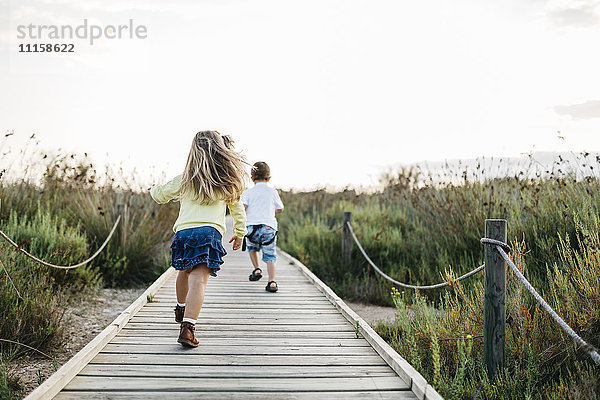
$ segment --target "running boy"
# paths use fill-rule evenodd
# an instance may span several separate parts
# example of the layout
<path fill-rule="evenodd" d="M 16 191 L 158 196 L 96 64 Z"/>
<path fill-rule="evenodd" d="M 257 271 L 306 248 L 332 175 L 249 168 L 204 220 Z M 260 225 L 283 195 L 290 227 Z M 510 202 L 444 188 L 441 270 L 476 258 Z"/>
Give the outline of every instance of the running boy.
<path fill-rule="evenodd" d="M 256 281 L 262 278 L 262 271 L 259 265 L 258 252 L 262 249 L 262 261 L 266 263 L 268 272 L 268 282 L 264 290 L 275 293 L 278 289 L 276 281 L 276 245 L 277 221 L 274 214 L 283 212 L 284 206 L 277 191 L 268 185 L 270 178 L 270 167 L 264 162 L 256 162 L 252 168 L 251 177 L 255 185 L 243 193 L 241 200 L 245 207 L 247 220 L 247 249 L 254 269 L 249 277 L 249 281 Z"/>

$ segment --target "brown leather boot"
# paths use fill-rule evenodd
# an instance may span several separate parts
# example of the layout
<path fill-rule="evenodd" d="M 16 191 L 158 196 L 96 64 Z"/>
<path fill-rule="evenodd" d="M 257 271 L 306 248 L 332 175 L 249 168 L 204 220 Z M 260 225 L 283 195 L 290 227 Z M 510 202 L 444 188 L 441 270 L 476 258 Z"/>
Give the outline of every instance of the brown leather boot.
<path fill-rule="evenodd" d="M 174 310 L 175 316 L 175 320 L 177 323 L 181 323 L 183 320 L 185 309 L 185 307 L 181 307 L 178 305 L 177 304 Z"/>
<path fill-rule="evenodd" d="M 194 325 L 188 322 L 182 322 L 181 324 L 179 337 L 177 341 L 184 346 L 189 347 L 196 347 L 199 345 L 199 341 L 195 337 L 194 333 L 195 327 Z"/>

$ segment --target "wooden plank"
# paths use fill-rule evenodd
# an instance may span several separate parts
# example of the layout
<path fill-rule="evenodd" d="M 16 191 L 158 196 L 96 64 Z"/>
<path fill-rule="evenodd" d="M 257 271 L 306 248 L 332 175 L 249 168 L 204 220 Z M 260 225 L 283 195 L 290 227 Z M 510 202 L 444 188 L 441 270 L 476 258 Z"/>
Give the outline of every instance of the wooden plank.
<path fill-rule="evenodd" d="M 343 365 L 335 366 L 288 366 L 284 368 L 277 366 L 263 366 L 259 368 L 249 368 L 245 366 L 201 366 L 191 365 L 186 367 L 186 377 L 205 378 L 219 377 L 230 378 L 240 378 L 290 377 L 304 378 L 319 377 L 395 376 L 395 372 L 385 365 L 375 366 L 347 366 Z M 127 377 L 131 376 L 146 377 L 182 377 L 181 371 L 171 366 L 155 365 L 130 365 L 108 364 L 89 364 L 80 372 L 80 376 L 116 376 Z"/>
<path fill-rule="evenodd" d="M 258 282 L 259 283 L 243 282 L 237 282 L 229 280 L 218 283 L 214 283 L 208 282 L 206 290 L 209 291 L 220 292 L 224 291 L 233 292 L 239 291 L 260 292 L 264 291 L 267 281 L 266 279 Z M 294 283 L 286 282 L 286 277 L 279 277 L 276 279 L 283 279 L 282 286 L 282 290 L 287 291 L 311 291 L 318 290 L 310 282 Z M 175 291 L 175 285 L 169 285 L 164 287 L 160 290 L 169 291 Z M 293 279 L 305 279 L 302 275 Z"/>
<path fill-rule="evenodd" d="M 250 301 L 246 298 L 242 299 L 231 296 L 230 297 L 212 298 L 210 302 L 205 302 L 206 305 L 213 304 L 229 304 L 234 303 L 241 304 L 264 304 L 268 305 L 279 304 L 293 304 L 299 306 L 318 304 L 331 304 L 325 298 L 321 297 L 290 299 L 271 297 L 265 297 L 260 299 L 260 301 Z M 158 303 L 162 303 L 170 306 L 175 305 L 176 299 L 174 296 L 167 299 L 163 298 L 155 298 L 154 301 Z M 253 296 L 252 299 L 257 300 Z M 245 300 L 241 303 L 240 300 Z"/>
<path fill-rule="evenodd" d="M 313 356 L 297 355 L 292 357 L 288 356 L 268 355 L 231 355 L 227 356 L 219 355 L 211 355 L 207 356 L 197 353 L 190 357 L 184 357 L 180 355 L 166 354 L 168 355 L 142 354 L 123 354 L 99 353 L 92 361 L 92 363 L 99 364 L 115 364 L 168 365 L 180 366 L 187 365 L 219 365 L 270 366 L 293 366 L 297 365 L 310 366 L 361 365 L 359 366 L 387 365 L 382 358 L 377 355 L 353 356 Z"/>
<path fill-rule="evenodd" d="M 354 331 L 325 332 L 305 331 L 300 331 L 286 332 L 271 330 L 273 331 L 213 331 L 197 330 L 195 336 L 204 340 L 212 338 L 220 338 L 224 339 L 231 338 L 244 338 L 248 340 L 255 338 L 269 338 L 274 340 L 299 338 L 332 339 L 342 339 L 363 340 L 365 339 L 357 339 Z M 178 335 L 178 330 L 159 330 L 153 331 L 142 329 L 129 328 L 126 326 L 118 335 L 122 337 L 130 336 L 147 338 L 148 339 L 159 337 L 172 337 Z"/>
<path fill-rule="evenodd" d="M 308 315 L 340 315 L 338 311 L 331 307 L 326 309 L 290 309 L 284 310 L 274 307 L 266 309 L 258 309 L 250 307 L 243 310 L 224 307 L 220 308 L 202 308 L 201 314 L 205 316 L 221 316 L 227 313 L 227 316 L 231 318 L 242 318 L 247 316 L 262 315 L 273 315 L 278 316 L 283 315 L 289 317 L 304 317 Z M 152 309 L 144 308 L 135 315 L 139 317 L 151 317 L 174 318 L 173 313 L 173 307 L 167 307 L 169 308 L 157 309 Z"/>
<path fill-rule="evenodd" d="M 269 398 L 280 400 L 314 400 L 318 399 L 341 400 L 367 399 L 390 400 L 415 400 L 414 393 L 406 390 L 400 391 L 346 391 L 338 392 L 326 391 L 296 392 L 292 393 L 288 392 L 243 392 L 239 391 L 231 392 L 187 392 L 169 391 L 168 396 L 169 400 L 209 399 L 230 400 L 238 400 L 242 399 L 251 400 L 263 400 Z M 90 400 L 114 400 L 118 399 L 137 400 L 165 400 L 165 392 L 151 392 L 146 391 L 137 393 L 116 391 L 104 392 L 70 391 L 68 392 L 62 392 L 54 399 L 59 400 L 79 400 L 83 398 Z"/>
<path fill-rule="evenodd" d="M 207 290 L 214 290 L 218 291 L 225 290 L 253 290 L 251 291 L 263 290 L 267 282 L 266 279 L 256 282 L 249 282 L 247 281 L 241 282 L 230 280 L 225 280 L 217 282 L 209 282 L 207 285 Z M 301 282 L 287 282 L 283 283 L 285 290 L 315 290 L 315 286 L 305 280 Z M 175 291 L 175 284 L 170 284 L 163 286 L 162 290 L 170 290 Z M 295 279 L 305 279 L 300 273 Z M 278 279 L 283 278 L 285 281 L 285 277 L 278 277 Z"/>
<path fill-rule="evenodd" d="M 301 331 L 320 332 L 354 332 L 354 328 L 348 324 L 313 324 L 309 325 L 295 324 L 278 324 L 276 330 L 283 332 L 297 332 Z M 224 324 L 214 324 L 198 324 L 196 327 L 196 332 L 201 331 L 250 331 L 271 332 L 275 330 L 271 324 L 258 324 L 250 325 L 232 324 L 228 325 Z M 164 330 L 179 331 L 179 327 L 175 324 L 155 324 L 130 322 L 129 327 L 141 330 Z"/>
<path fill-rule="evenodd" d="M 210 302 L 210 300 L 228 300 L 254 302 L 259 302 L 268 301 L 272 302 L 287 301 L 294 301 L 300 303 L 302 303 L 307 300 L 322 300 L 322 296 L 317 294 L 313 295 L 309 294 L 303 295 L 299 294 L 271 293 L 261 291 L 257 293 L 227 294 L 229 293 L 206 293 L 204 300 L 206 302 Z M 176 297 L 174 293 L 172 294 L 155 296 L 155 300 L 162 302 L 176 302 Z"/>
<path fill-rule="evenodd" d="M 25 400 L 40 400 L 51 399 L 101 350 L 123 327 L 134 314 L 146 304 L 148 295 L 154 295 L 165 282 L 170 278 L 174 276 L 175 270 L 169 268 L 137 299 L 125 310 L 106 328 L 80 351 L 68 361 L 56 372 L 27 396 Z"/>
<path fill-rule="evenodd" d="M 275 355 L 279 356 L 290 355 L 313 355 L 317 356 L 358 355 L 377 355 L 371 347 L 355 347 L 333 346 L 325 347 L 303 346 L 282 346 L 274 344 L 270 346 L 264 346 L 250 345 L 245 347 L 237 346 L 202 346 L 200 352 L 202 357 L 209 355 Z M 118 344 L 108 343 L 100 353 L 129 354 L 179 355 L 183 357 L 194 356 L 198 356 L 200 353 L 190 351 L 190 349 L 182 347 L 174 338 L 171 344 L 141 344 L 137 345 L 129 344 Z"/>
<path fill-rule="evenodd" d="M 338 314 L 328 315 L 324 316 L 320 315 L 316 315 L 312 318 L 306 316 L 298 317 L 281 317 L 257 315 L 239 316 L 234 315 L 230 317 L 225 311 L 223 317 L 218 318 L 200 313 L 197 321 L 199 325 L 206 323 L 221 325 L 231 325 L 235 324 L 242 325 L 274 325 L 279 323 L 291 325 L 310 325 L 333 324 L 342 324 L 346 322 L 344 318 Z M 154 317 L 136 316 L 131 319 L 131 323 L 175 324 L 174 317 L 167 316 L 163 317 Z"/>
<path fill-rule="evenodd" d="M 281 287 L 280 291 L 276 293 L 271 293 L 264 290 L 265 285 L 258 288 L 254 288 L 212 289 L 207 288 L 206 292 L 206 296 L 215 296 L 219 295 L 228 296 L 259 296 L 277 298 L 285 296 L 295 296 L 304 298 L 308 296 L 317 297 L 323 297 L 315 288 L 301 288 L 293 289 Z M 164 291 L 158 293 L 159 296 L 165 296 L 174 295 L 176 289 L 166 289 L 165 287 Z"/>
<path fill-rule="evenodd" d="M 346 347 L 370 347 L 370 345 L 365 339 L 329 339 L 306 337 L 308 338 L 288 338 L 282 337 L 274 338 L 270 337 L 256 338 L 239 337 L 229 338 L 218 336 L 214 336 L 210 338 L 198 337 L 203 347 L 230 347 L 234 346 L 253 347 L 271 346 L 275 344 L 279 346 L 325 347 L 331 347 L 335 346 Z M 118 335 L 109 343 L 113 344 L 132 345 L 137 345 L 150 343 L 158 345 L 172 344 L 176 338 L 174 335 L 164 336 L 124 336 Z"/>
<path fill-rule="evenodd" d="M 204 304 L 202 308 L 202 312 L 207 311 L 216 311 L 224 309 L 231 310 L 261 310 L 280 310 L 283 312 L 287 312 L 287 310 L 295 310 L 303 312 L 319 311 L 324 310 L 331 310 L 337 312 L 330 302 L 319 302 L 303 303 L 301 308 L 296 304 L 268 304 L 264 303 L 258 304 L 249 304 L 229 302 L 223 303 L 214 303 Z M 175 304 L 154 302 L 146 305 L 143 310 L 148 311 L 159 310 L 164 310 L 171 313 Z"/>
<path fill-rule="evenodd" d="M 347 322 L 339 312 L 332 312 L 335 310 L 294 310 L 292 309 L 284 311 L 273 309 L 269 311 L 247 309 L 249 310 L 237 310 L 222 308 L 220 313 L 218 309 L 202 309 L 198 317 L 199 318 L 215 319 L 219 316 L 234 320 L 257 319 L 289 319 L 293 320 L 310 318 L 312 315 L 316 319 L 335 319 L 342 317 L 339 321 Z M 142 313 L 138 313 L 135 317 L 139 319 L 149 319 L 153 318 L 159 320 L 169 321 L 175 323 L 173 310 L 166 310 L 161 311 L 146 310 Z"/>
<path fill-rule="evenodd" d="M 141 377 L 99 377 L 77 376 L 65 387 L 65 390 L 106 391 L 110 390 L 145 391 L 159 390 L 167 392 L 173 390 L 181 391 L 200 392 L 230 391 L 239 390 L 246 392 L 258 391 L 265 392 L 275 391 L 280 392 L 343 390 L 353 391 L 370 390 L 405 390 L 409 388 L 406 383 L 396 376 L 345 378 L 334 377 L 305 379 L 301 378 L 284 378 L 268 377 L 243 380 L 238 378 L 220 378 L 202 379 L 202 386 L 197 379 L 185 377 L 174 378 L 170 377 L 166 378 L 156 377 L 149 378 Z"/>
<path fill-rule="evenodd" d="M 321 297 L 282 297 L 277 298 L 273 296 L 269 297 L 265 296 L 264 297 L 251 295 L 253 296 L 216 296 L 214 297 L 206 296 L 204 301 L 207 304 L 213 303 L 220 304 L 235 302 L 245 304 L 252 304 L 256 303 L 263 304 L 294 304 L 299 306 L 308 305 L 313 303 L 322 304 L 326 304 L 326 300 Z M 170 304 L 176 304 L 176 296 L 172 296 L 167 298 L 163 297 L 155 297 L 153 301 Z"/>

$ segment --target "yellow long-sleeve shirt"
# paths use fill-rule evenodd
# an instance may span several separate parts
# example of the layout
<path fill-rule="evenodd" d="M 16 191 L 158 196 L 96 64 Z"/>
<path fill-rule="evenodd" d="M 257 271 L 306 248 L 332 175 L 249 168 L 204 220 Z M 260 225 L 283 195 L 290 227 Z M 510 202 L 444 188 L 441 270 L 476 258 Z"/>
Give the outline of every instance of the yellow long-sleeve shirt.
<path fill-rule="evenodd" d="M 206 226 L 210 226 L 216 229 L 224 236 L 226 229 L 225 223 L 226 205 L 224 201 L 217 201 L 208 205 L 204 205 L 192 199 L 191 196 L 186 196 L 180 199 L 180 208 L 178 217 L 172 229 L 176 232 L 185 229 Z M 162 204 L 166 203 L 176 198 L 180 192 L 182 175 L 178 175 L 166 184 L 158 186 L 153 186 L 150 191 L 151 196 L 157 203 Z M 235 203 L 227 205 L 234 220 L 234 233 L 237 237 L 242 238 L 246 235 L 246 216 L 244 207 L 240 200 Z"/>

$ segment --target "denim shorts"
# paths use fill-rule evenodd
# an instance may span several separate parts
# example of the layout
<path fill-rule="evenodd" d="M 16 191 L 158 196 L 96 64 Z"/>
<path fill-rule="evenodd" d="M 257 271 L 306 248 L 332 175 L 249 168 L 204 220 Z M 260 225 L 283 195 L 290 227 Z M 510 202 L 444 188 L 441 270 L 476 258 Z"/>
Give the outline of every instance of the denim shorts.
<path fill-rule="evenodd" d="M 211 276 L 217 276 L 217 272 L 223 263 L 222 257 L 227 254 L 222 244 L 222 235 L 213 227 L 206 226 L 194 228 L 184 229 L 177 232 L 171 245 L 171 266 L 177 270 L 185 270 L 193 267 L 204 262 L 209 267 Z"/>
<path fill-rule="evenodd" d="M 247 237 L 247 252 L 257 252 L 262 250 L 262 262 L 276 262 L 276 232 L 274 228 L 266 225 L 261 225 L 251 237 Z M 246 227 L 250 235 L 254 229 L 254 225 L 250 225 Z M 259 244 L 268 242 L 273 239 L 275 239 L 269 244 L 263 245 Z"/>

